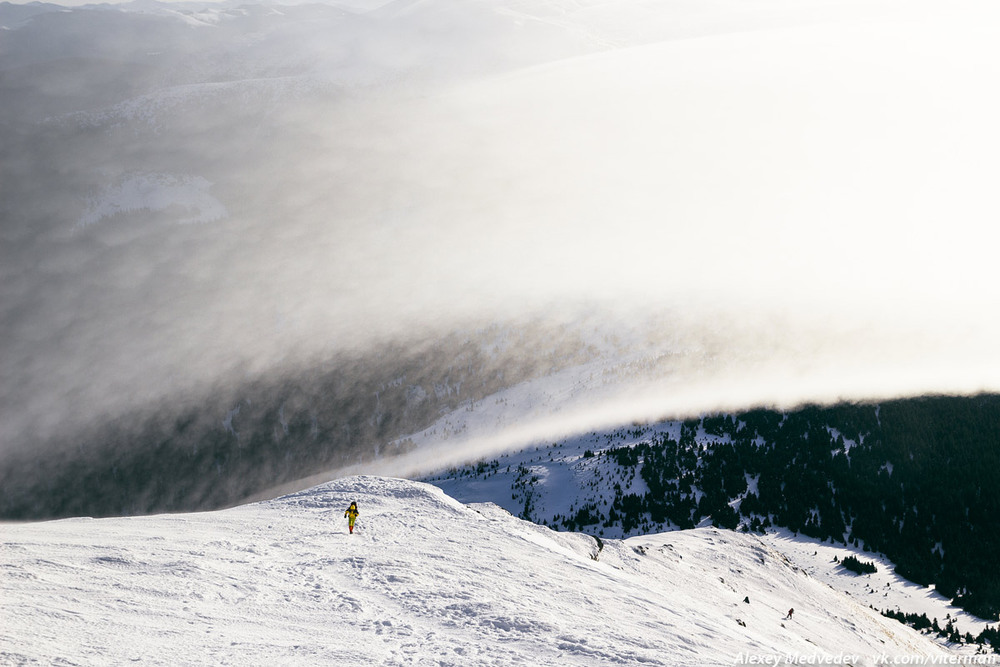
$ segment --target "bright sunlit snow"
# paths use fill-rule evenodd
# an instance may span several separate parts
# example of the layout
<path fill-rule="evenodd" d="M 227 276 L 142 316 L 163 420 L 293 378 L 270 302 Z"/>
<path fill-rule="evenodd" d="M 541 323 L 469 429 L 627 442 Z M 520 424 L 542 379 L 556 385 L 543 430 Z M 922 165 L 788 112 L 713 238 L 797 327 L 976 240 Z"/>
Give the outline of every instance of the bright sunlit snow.
<path fill-rule="evenodd" d="M 945 648 L 834 590 L 787 559 L 772 542 L 709 528 L 616 541 L 559 533 L 516 519 L 494 505 L 462 505 L 429 485 L 389 478 L 359 477 L 343 479 L 276 500 L 213 513 L 3 525 L 0 663 L 84 664 L 427 665 L 732 665 L 749 656 L 791 656 L 872 665 L 878 657 L 949 656 Z M 361 512 L 354 535 L 348 534 L 343 510 L 355 500 Z"/>

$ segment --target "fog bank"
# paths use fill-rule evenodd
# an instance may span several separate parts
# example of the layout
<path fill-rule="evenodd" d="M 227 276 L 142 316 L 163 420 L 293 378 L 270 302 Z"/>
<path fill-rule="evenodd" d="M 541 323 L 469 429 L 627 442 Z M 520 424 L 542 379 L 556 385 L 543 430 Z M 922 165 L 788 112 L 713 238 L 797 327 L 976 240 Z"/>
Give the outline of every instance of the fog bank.
<path fill-rule="evenodd" d="M 518 440 L 620 421 L 749 406 L 1000 390 L 1000 356 L 992 339 L 1000 309 L 994 276 L 1000 125 L 1000 12 L 989 2 L 587 2 L 535 4 L 432 1 L 417 3 L 131 7 L 0 13 L 0 125 L 2 136 L 0 291 L 2 452 L 35 450 L 137 414 L 172 414 L 207 395 L 224 396 L 205 423 L 221 424 L 251 383 L 285 384 L 348 359 L 383 359 L 378 376 L 356 386 L 405 385 L 432 394 L 403 373 L 424 348 L 444 340 L 473 341 L 487 358 L 506 336 L 525 345 L 502 350 L 519 383 L 587 362 L 640 370 L 523 418 L 534 430 L 479 434 L 508 446 Z M 384 435 L 391 439 L 427 427 L 427 415 Z M 478 387 L 501 371 L 477 360 Z M 536 358 L 538 330 L 547 332 L 545 359 Z"/>

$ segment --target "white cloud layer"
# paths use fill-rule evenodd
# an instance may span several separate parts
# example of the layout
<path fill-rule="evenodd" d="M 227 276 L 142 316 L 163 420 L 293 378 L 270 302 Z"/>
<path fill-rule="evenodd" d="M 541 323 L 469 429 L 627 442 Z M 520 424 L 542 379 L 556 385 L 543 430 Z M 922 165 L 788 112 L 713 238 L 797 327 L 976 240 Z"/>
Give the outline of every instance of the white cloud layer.
<path fill-rule="evenodd" d="M 119 108 L 149 103 L 141 124 L 104 110 L 89 117 L 120 144 L 134 131 L 133 151 L 95 159 L 93 170 L 111 174 L 98 203 L 81 207 L 41 242 L 38 263 L 11 252 L 26 279 L 8 283 L 8 339 L 4 375 L 19 380 L 6 394 L 12 423 L 59 412 L 75 402 L 99 413 L 129 400 L 146 403 L 237 369 L 245 373 L 310 361 L 334 348 L 364 347 L 375 340 L 547 316 L 571 320 L 583 310 L 626 337 L 653 338 L 650 354 L 675 353 L 699 361 L 671 366 L 670 392 L 647 412 L 674 405 L 690 408 L 1000 389 L 1000 358 L 993 340 L 999 314 L 995 263 L 1000 173 L 1000 11 L 991 2 L 701 2 L 521 3 L 351 3 L 344 12 L 316 9 L 315 22 L 226 14 L 189 30 L 172 59 L 231 28 L 236 36 L 169 68 L 158 43 L 132 49 L 153 72 Z M 264 145 L 278 131 L 295 138 L 280 154 L 253 155 L 254 143 L 224 144 L 230 112 Z M 140 160 L 142 147 L 180 129 L 205 147 L 197 165 L 162 149 Z M 160 215 L 143 244 L 144 226 L 120 219 L 148 212 Z M 164 231 L 164 218 L 219 222 Z M 24 68 L 50 61 L 5 46 Z"/>

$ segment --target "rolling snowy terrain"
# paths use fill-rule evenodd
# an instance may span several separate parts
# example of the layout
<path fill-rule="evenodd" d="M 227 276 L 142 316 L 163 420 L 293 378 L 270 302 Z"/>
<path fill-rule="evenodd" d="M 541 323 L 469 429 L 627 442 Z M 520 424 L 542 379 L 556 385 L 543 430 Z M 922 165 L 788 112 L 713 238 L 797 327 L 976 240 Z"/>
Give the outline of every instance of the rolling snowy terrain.
<path fill-rule="evenodd" d="M 948 659 L 948 649 L 838 592 L 776 549 L 783 543 L 709 528 L 602 542 L 581 534 L 557 533 L 515 518 L 493 504 L 463 505 L 430 485 L 390 478 L 356 477 L 342 479 L 275 500 L 209 513 L 3 525 L 0 661 L 6 664 L 140 664 L 543 665 L 730 665 L 765 659 L 872 665 L 883 659 Z M 355 534 L 348 534 L 342 511 L 355 500 L 361 512 Z"/>
<path fill-rule="evenodd" d="M 611 447 L 628 447 L 650 439 L 652 434 L 667 433 L 676 438 L 682 428 L 680 422 L 665 422 L 639 428 L 631 426 L 609 431 L 592 433 L 501 455 L 465 466 L 458 466 L 423 479 L 464 503 L 494 503 L 516 516 L 526 516 L 545 525 L 560 526 L 578 510 L 592 505 L 606 511 L 610 500 L 625 494 L 646 492 L 646 485 L 633 469 L 622 469 L 612 459 L 594 454 Z M 790 561 L 814 578 L 850 596 L 862 605 L 881 611 L 893 611 L 926 616 L 943 627 L 950 619 L 962 634 L 978 635 L 984 628 L 996 626 L 955 606 L 931 586 L 917 585 L 896 573 L 892 562 L 883 555 L 869 552 L 855 546 L 810 538 L 782 528 L 771 528 L 764 534 L 754 534 L 752 538 L 785 555 Z M 620 522 L 609 526 L 597 522 L 583 530 L 602 539 L 637 539 L 642 535 L 677 530 L 669 522 L 655 523 L 646 516 L 639 525 L 625 532 Z M 858 575 L 845 569 L 839 563 L 849 556 L 878 565 L 877 573 Z M 706 446 L 717 438 L 702 431 L 697 438 L 701 446 Z M 699 529 L 711 526 L 713 517 L 703 517 Z"/>

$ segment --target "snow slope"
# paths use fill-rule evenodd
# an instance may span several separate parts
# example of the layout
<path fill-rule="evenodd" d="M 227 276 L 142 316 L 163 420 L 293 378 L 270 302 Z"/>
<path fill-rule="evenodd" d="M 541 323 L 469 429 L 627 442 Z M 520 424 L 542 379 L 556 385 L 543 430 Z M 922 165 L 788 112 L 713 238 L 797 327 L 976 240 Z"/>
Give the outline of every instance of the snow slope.
<path fill-rule="evenodd" d="M 5 664 L 141 664 L 539 665 L 649 664 L 654 665 L 728 665 L 764 656 L 874 664 L 876 656 L 949 657 L 945 649 L 814 579 L 760 539 L 710 528 L 602 543 L 581 534 L 560 534 L 515 518 L 493 504 L 465 506 L 430 485 L 388 478 L 350 477 L 275 500 L 212 513 L 3 525 L 0 661 Z M 348 535 L 341 512 L 354 499 L 362 510 L 355 535 Z M 793 621 L 783 620 L 788 607 L 797 609 Z"/>
<path fill-rule="evenodd" d="M 530 505 L 529 519 L 560 526 L 560 518 L 571 517 L 577 509 L 592 505 L 605 508 L 619 485 L 623 494 L 648 492 L 646 484 L 632 468 L 622 469 L 612 458 L 601 456 L 587 457 L 587 451 L 600 452 L 612 447 L 630 447 L 664 433 L 676 440 L 680 438 L 681 421 L 666 421 L 641 427 L 632 426 L 593 432 L 504 453 L 493 459 L 449 469 L 423 478 L 462 502 L 492 502 L 521 517 L 526 505 Z M 758 539 L 770 548 L 782 553 L 794 564 L 820 581 L 851 596 L 866 607 L 925 615 L 931 620 L 937 619 L 942 627 L 951 619 L 962 633 L 978 635 L 989 623 L 951 604 L 950 600 L 930 587 L 922 587 L 895 573 L 895 565 L 887 557 L 842 544 L 835 544 L 795 534 L 783 529 L 773 529 Z M 621 538 L 636 534 L 660 533 L 675 529 L 671 522 L 655 523 L 647 514 L 641 525 L 630 533 L 624 534 L 620 523 L 612 526 L 592 525 L 587 530 L 603 538 Z M 858 576 L 840 567 L 837 562 L 850 555 L 879 566 L 876 574 Z M 722 439 L 700 429 L 695 441 L 706 447 Z M 710 525 L 711 517 L 703 520 L 701 525 Z"/>
<path fill-rule="evenodd" d="M 909 581 L 895 573 L 895 565 L 885 557 L 855 548 L 791 534 L 788 530 L 771 531 L 762 539 L 773 548 L 782 552 L 794 563 L 812 576 L 836 589 L 846 593 L 863 604 L 882 610 L 901 611 L 908 614 L 925 614 L 929 620 L 937 620 L 942 628 L 951 620 L 961 633 L 971 633 L 974 637 L 991 624 L 955 606 L 932 586 L 924 587 Z M 851 555 L 878 568 L 876 573 L 862 575 L 855 574 L 838 565 L 840 561 Z"/>

